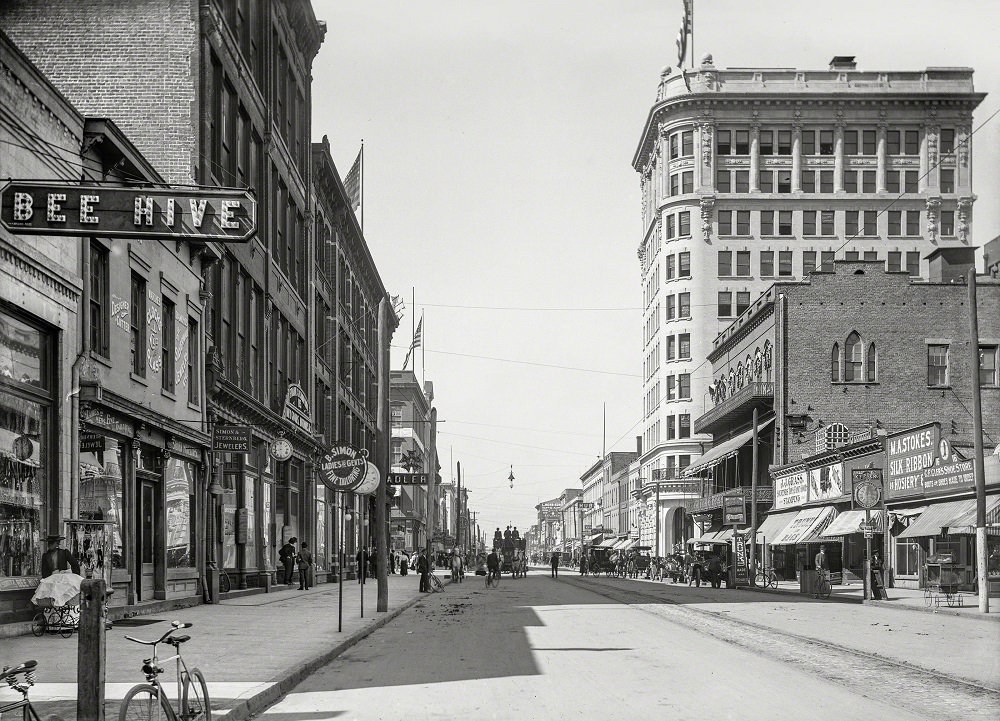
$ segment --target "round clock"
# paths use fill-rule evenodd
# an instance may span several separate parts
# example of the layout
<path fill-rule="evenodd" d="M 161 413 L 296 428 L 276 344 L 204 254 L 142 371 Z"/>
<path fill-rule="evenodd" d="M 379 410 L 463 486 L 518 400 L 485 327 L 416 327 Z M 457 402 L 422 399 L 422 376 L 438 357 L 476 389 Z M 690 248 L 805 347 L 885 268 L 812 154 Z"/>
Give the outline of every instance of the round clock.
<path fill-rule="evenodd" d="M 869 481 L 865 481 L 858 484 L 855 488 L 855 499 L 857 503 L 861 508 L 868 509 L 872 508 L 878 504 L 881 499 L 881 492 L 877 485 Z"/>
<path fill-rule="evenodd" d="M 270 454 L 272 458 L 278 461 L 284 461 L 289 459 L 292 455 L 293 451 L 292 444 L 286 438 L 278 438 L 270 444 Z"/>

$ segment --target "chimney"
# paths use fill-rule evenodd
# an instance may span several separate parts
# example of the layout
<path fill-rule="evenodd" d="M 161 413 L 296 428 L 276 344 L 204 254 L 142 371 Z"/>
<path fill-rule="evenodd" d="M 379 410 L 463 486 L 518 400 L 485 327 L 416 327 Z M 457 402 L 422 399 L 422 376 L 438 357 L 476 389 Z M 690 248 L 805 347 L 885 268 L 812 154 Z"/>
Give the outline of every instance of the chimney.
<path fill-rule="evenodd" d="M 636 439 L 636 444 L 637 454 L 641 456 L 643 451 L 642 450 L 642 436 L 637 434 Z"/>
<path fill-rule="evenodd" d="M 837 70 L 856 70 L 857 64 L 855 60 L 855 56 L 834 56 L 829 65 L 829 69 L 832 71 Z"/>
<path fill-rule="evenodd" d="M 969 270 L 975 267 L 975 247 L 962 245 L 950 247 L 938 247 L 925 257 L 928 262 L 928 281 L 938 283 L 964 283 Z"/>

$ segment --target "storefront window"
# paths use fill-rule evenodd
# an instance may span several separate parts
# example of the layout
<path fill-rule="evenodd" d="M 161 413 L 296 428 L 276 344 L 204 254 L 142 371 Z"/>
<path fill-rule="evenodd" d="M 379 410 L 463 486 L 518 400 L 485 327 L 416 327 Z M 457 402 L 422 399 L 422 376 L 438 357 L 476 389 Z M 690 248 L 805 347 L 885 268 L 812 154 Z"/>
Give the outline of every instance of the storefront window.
<path fill-rule="evenodd" d="M 123 547 L 123 475 L 125 446 L 119 440 L 96 433 L 81 430 L 80 445 L 80 486 L 79 515 L 82 520 L 113 522 L 112 535 L 111 568 L 124 568 Z"/>
<path fill-rule="evenodd" d="M 317 570 L 325 570 L 328 568 L 327 559 L 327 521 L 328 506 L 325 500 L 326 496 L 326 487 L 322 484 L 317 484 L 316 491 L 316 535 L 315 562 Z"/>
<path fill-rule="evenodd" d="M 165 478 L 166 482 L 167 565 L 168 568 L 187 568 L 195 565 L 195 553 L 193 513 L 195 505 L 194 491 L 195 487 L 194 464 L 189 461 L 173 458 L 167 461 Z"/>
<path fill-rule="evenodd" d="M 271 530 L 274 519 L 274 483 L 264 482 L 263 489 L 262 516 L 261 520 L 264 568 L 270 569 L 275 567 L 275 563 L 273 551 L 273 540 Z"/>
<path fill-rule="evenodd" d="M 912 539 L 896 539 L 895 544 L 895 552 L 894 567 L 896 576 L 909 576 L 916 577 L 923 562 L 923 551 L 917 542 Z"/>
<path fill-rule="evenodd" d="M 237 507 L 236 476 L 225 472 L 224 477 L 224 492 L 222 496 L 223 526 L 223 550 L 222 561 L 223 568 L 232 569 L 236 568 L 237 564 L 236 535 L 236 511 Z"/>
<path fill-rule="evenodd" d="M 256 551 L 256 533 L 255 492 L 257 479 L 252 476 L 247 476 L 245 480 L 244 497 L 244 507 L 246 511 L 246 523 L 245 564 L 247 568 L 251 568 L 256 567 L 257 560 Z"/>
<path fill-rule="evenodd" d="M 51 409 L 49 356 L 53 345 L 49 334 L 13 316 L 0 312 L 0 589 L 18 586 L 18 582 L 7 579 L 39 575 L 45 533 L 58 530 L 45 528 L 45 499 L 49 493 L 48 440 Z"/>

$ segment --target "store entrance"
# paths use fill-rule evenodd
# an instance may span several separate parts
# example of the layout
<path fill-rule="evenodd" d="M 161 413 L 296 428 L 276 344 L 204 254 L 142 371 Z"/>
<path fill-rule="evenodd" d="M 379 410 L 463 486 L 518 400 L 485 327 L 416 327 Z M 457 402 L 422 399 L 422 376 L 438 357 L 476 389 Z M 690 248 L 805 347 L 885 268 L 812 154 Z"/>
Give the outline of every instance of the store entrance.
<path fill-rule="evenodd" d="M 155 547 L 159 532 L 158 526 L 160 515 L 158 504 L 158 485 L 152 482 L 143 480 L 139 482 L 139 492 L 137 496 L 138 506 L 136 516 L 138 520 L 136 532 L 137 547 L 135 555 L 136 563 L 135 576 L 136 600 L 140 602 L 153 600 L 155 596 L 155 564 L 156 554 Z"/>

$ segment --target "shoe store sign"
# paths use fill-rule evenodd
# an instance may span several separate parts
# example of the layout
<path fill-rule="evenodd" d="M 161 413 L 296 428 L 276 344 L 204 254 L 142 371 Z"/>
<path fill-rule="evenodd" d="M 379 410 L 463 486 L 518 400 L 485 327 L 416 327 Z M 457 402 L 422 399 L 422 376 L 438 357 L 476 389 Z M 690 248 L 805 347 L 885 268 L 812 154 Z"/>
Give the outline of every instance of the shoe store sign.
<path fill-rule="evenodd" d="M 256 232 L 256 202 L 249 192 L 234 189 L 142 188 L 111 186 L 92 186 L 55 182 L 10 182 L 0 190 L 0 225 L 13 234 L 119 237 L 138 239 L 204 240 L 226 243 L 247 243 Z"/>

